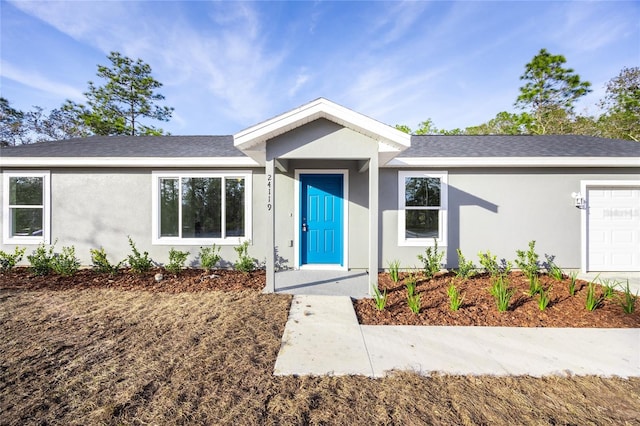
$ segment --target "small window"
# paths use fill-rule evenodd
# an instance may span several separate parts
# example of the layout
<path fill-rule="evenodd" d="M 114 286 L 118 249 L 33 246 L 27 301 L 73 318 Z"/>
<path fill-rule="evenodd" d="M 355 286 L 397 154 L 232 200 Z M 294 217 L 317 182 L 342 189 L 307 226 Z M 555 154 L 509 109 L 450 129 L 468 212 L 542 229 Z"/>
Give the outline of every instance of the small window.
<path fill-rule="evenodd" d="M 240 173 L 166 174 L 154 173 L 154 242 L 159 244 L 168 243 L 198 244 L 219 243 L 237 244 L 241 240 L 250 239 L 250 190 L 251 174 L 247 172 Z"/>
<path fill-rule="evenodd" d="M 4 244 L 30 244 L 49 243 L 49 172 L 4 172 L 3 191 L 4 196 L 3 215 L 4 219 L 3 240 Z"/>
<path fill-rule="evenodd" d="M 399 245 L 418 245 L 422 246 L 433 245 L 434 238 L 440 245 L 446 245 L 447 197 L 447 172 L 409 172 L 401 171 L 398 175 L 398 185 L 399 199 L 398 218 L 399 222 L 398 231 L 398 237 Z"/>

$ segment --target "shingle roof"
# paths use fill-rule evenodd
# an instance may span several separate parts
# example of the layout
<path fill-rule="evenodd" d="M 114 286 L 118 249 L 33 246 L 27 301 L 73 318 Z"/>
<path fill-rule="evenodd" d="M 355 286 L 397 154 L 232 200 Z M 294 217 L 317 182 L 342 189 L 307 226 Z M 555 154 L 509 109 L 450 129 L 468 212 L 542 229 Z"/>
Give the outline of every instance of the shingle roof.
<path fill-rule="evenodd" d="M 510 136 L 504 135 L 460 136 L 434 135 L 419 136 L 413 135 L 411 139 L 411 147 L 398 155 L 399 158 L 461 157 L 640 157 L 640 143 L 631 141 L 572 135 L 545 135 L 541 136 L 523 135 Z M 225 136 L 97 136 L 0 148 L 0 156 L 9 157 L 94 157 L 134 158 L 239 157 L 247 156 L 234 146 L 233 135 Z"/>
<path fill-rule="evenodd" d="M 90 137 L 38 143 L 4 148 L 0 149 L 0 156 L 11 157 L 157 157 L 164 158 L 187 157 L 245 157 L 245 154 L 233 146 L 233 136 L 227 136 L 94 136 Z"/>
<path fill-rule="evenodd" d="M 414 135 L 411 139 L 411 146 L 397 157 L 640 157 L 640 143 L 626 140 L 617 140 L 586 136 L 572 135 L 501 135 L 463 136 L 432 135 L 418 136 Z"/>

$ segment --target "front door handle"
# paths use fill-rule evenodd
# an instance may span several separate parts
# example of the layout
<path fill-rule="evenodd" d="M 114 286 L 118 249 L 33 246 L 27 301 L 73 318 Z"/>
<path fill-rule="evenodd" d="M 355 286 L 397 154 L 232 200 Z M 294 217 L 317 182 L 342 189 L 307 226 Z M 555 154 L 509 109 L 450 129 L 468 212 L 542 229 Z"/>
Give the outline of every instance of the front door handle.
<path fill-rule="evenodd" d="M 304 223 L 302 225 L 302 230 L 303 232 L 307 232 L 307 225 L 308 224 Z"/>

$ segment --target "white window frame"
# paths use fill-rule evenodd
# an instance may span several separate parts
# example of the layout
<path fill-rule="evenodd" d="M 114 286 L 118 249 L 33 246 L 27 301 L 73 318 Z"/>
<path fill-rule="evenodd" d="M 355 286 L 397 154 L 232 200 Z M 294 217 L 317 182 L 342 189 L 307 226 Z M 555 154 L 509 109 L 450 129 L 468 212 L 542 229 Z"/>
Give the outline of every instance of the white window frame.
<path fill-rule="evenodd" d="M 3 171 L 3 206 L 2 210 L 3 218 L 3 244 L 27 245 L 50 244 L 51 213 L 50 184 L 50 171 Z M 16 207 L 9 204 L 10 179 L 15 177 L 37 177 L 43 179 L 43 204 L 41 207 L 43 210 L 43 227 L 41 236 L 11 236 L 11 209 Z M 39 206 L 29 206 L 29 208 L 35 208 Z"/>
<path fill-rule="evenodd" d="M 234 170 L 230 171 L 213 171 L 209 172 L 193 171 L 152 171 L 152 245 L 197 245 L 199 246 L 215 244 L 218 245 L 238 245 L 245 241 L 251 241 L 252 233 L 252 172 L 247 170 Z M 200 238 L 161 237 L 160 232 L 160 185 L 161 179 L 178 179 L 180 183 L 182 178 L 243 178 L 245 181 L 245 204 L 244 208 L 245 226 L 245 233 L 244 237 Z M 225 228 L 225 216 L 224 214 L 226 201 L 223 195 L 221 202 L 222 218 L 221 229 L 224 234 Z M 181 215 L 179 215 L 179 229 L 181 229 Z M 179 205 L 181 206 L 182 191 L 180 191 L 180 200 Z M 222 188 L 226 187 L 223 183 Z"/>
<path fill-rule="evenodd" d="M 448 224 L 448 173 L 445 171 L 398 171 L 398 246 L 434 246 L 434 238 L 406 238 L 406 231 L 405 227 L 406 221 L 406 210 L 439 210 L 438 221 L 439 227 L 438 232 L 439 238 L 436 239 L 438 246 L 447 246 Z M 405 182 L 406 178 L 425 178 L 439 178 L 441 183 L 440 198 L 440 207 L 410 207 L 405 206 L 405 201 L 406 189 Z"/>

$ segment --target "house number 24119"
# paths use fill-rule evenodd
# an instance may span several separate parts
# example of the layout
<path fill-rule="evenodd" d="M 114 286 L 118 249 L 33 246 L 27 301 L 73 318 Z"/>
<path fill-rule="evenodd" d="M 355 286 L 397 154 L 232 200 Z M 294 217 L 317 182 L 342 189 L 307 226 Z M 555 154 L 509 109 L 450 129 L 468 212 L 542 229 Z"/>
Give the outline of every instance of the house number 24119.
<path fill-rule="evenodd" d="M 272 208 L 272 175 L 268 173 L 267 178 L 267 209 L 269 212 Z"/>

